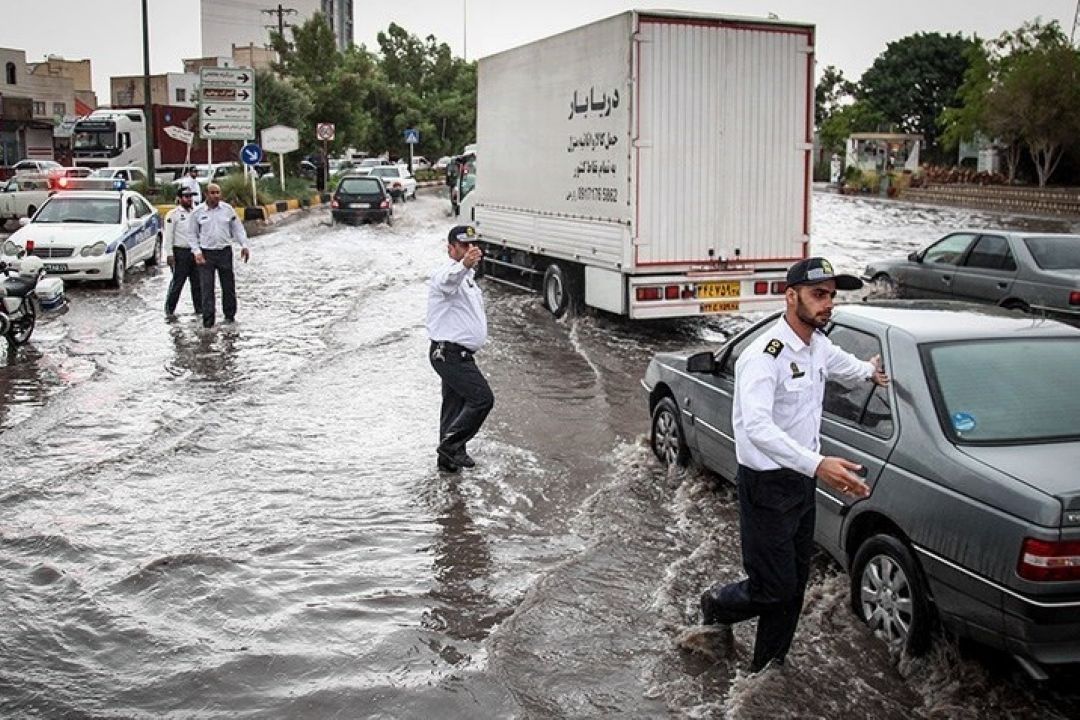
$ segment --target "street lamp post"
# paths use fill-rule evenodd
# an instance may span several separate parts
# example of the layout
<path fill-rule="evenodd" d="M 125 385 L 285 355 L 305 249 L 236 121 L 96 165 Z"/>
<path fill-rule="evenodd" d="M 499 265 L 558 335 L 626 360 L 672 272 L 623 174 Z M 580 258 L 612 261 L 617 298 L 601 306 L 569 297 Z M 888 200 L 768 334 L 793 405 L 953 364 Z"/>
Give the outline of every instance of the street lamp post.
<path fill-rule="evenodd" d="M 147 177 L 148 189 L 152 191 L 155 186 L 155 172 L 153 134 L 153 121 L 151 97 L 151 86 L 149 56 L 148 0 L 142 0 L 143 61 L 144 65 L 143 89 L 144 95 L 145 135 Z"/>

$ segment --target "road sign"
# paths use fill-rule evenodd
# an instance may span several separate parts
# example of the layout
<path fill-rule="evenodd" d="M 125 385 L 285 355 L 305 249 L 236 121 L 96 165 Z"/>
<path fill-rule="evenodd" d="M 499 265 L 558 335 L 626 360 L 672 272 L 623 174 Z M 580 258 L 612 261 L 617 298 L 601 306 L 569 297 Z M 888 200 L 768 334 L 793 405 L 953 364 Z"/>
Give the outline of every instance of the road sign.
<path fill-rule="evenodd" d="M 241 159 L 243 163 L 250 166 L 257 164 L 263 160 L 263 152 L 259 145 L 254 143 L 250 143 L 243 146 L 240 153 Z"/>
<path fill-rule="evenodd" d="M 321 141 L 332 141 L 335 136 L 335 125 L 332 123 L 317 123 L 316 133 L 317 139 Z"/>
<path fill-rule="evenodd" d="M 262 145 L 267 152 L 284 153 L 292 152 L 299 149 L 299 139 L 297 129 L 280 125 L 276 125 L 271 127 L 263 129 L 261 133 Z"/>
<path fill-rule="evenodd" d="M 217 139 L 248 139 L 255 136 L 254 102 L 255 98 L 254 73 L 250 68 L 227 68 L 205 67 L 200 69 L 199 105 L 200 109 L 199 131 L 202 138 Z"/>
<path fill-rule="evenodd" d="M 177 126 L 167 126 L 162 129 L 166 135 L 173 139 L 186 144 L 191 144 L 194 139 L 194 134 L 193 132 Z"/>
<path fill-rule="evenodd" d="M 411 145 L 419 143 L 420 139 L 420 134 L 418 130 L 413 128 L 404 130 L 404 134 L 405 142 Z"/>

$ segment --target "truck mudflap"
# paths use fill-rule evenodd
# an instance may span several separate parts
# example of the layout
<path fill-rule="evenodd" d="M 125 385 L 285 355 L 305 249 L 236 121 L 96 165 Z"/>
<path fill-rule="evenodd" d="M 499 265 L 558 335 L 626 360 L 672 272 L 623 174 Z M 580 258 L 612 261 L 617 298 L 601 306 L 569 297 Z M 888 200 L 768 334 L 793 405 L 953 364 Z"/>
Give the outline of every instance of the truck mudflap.
<path fill-rule="evenodd" d="M 628 282 L 629 317 L 639 319 L 687 317 L 698 315 L 740 314 L 775 311 L 784 307 L 785 273 L 781 270 L 764 272 L 700 274 L 688 275 L 682 274 L 630 277 Z"/>

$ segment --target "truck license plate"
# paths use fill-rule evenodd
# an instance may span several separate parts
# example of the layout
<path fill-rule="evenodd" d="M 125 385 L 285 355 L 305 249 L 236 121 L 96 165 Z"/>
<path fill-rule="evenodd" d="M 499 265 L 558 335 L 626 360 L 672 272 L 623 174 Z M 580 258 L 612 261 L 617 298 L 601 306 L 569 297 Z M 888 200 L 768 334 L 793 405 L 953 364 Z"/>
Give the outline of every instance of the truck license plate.
<path fill-rule="evenodd" d="M 741 295 L 741 283 L 737 281 L 730 282 L 704 283 L 697 285 L 697 295 L 698 299 L 737 298 Z"/>
<path fill-rule="evenodd" d="M 69 268 L 66 264 L 44 263 L 43 267 L 46 272 L 61 272 L 65 271 Z"/>
<path fill-rule="evenodd" d="M 739 310 L 739 303 L 736 301 L 719 301 L 717 302 L 700 303 L 700 311 L 702 314 L 711 313 L 734 312 Z"/>

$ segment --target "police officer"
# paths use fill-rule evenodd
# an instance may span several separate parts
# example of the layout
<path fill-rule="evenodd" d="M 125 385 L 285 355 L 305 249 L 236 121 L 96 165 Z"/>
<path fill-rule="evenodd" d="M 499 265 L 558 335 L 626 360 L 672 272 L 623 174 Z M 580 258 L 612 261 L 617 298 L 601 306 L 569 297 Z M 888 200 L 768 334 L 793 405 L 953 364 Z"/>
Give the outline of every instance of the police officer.
<path fill-rule="evenodd" d="M 198 270 L 202 294 L 201 308 L 204 327 L 209 328 L 215 324 L 215 271 L 220 279 L 222 291 L 222 308 L 226 322 L 234 322 L 237 307 L 232 244 L 233 240 L 241 245 L 241 258 L 246 264 L 250 256 L 247 235 L 242 223 L 231 206 L 221 201 L 221 187 L 212 182 L 207 188 L 206 202 L 195 209 L 190 220 L 193 228 L 190 244 Z"/>
<path fill-rule="evenodd" d="M 821 331 L 829 322 L 837 289 L 852 290 L 863 286 L 857 277 L 835 273 L 831 264 L 819 256 L 795 263 L 787 272 L 786 311 L 773 328 L 748 345 L 736 363 L 733 421 L 738 464 L 737 479 L 740 513 L 743 562 L 748 578 L 729 585 L 716 584 L 702 595 L 701 602 L 704 624 L 730 624 L 759 617 L 751 671 L 757 672 L 772 661 L 783 663 L 796 629 L 808 578 L 815 519 L 815 476 L 840 492 L 865 498 L 870 490 L 857 474 L 862 468 L 851 460 L 820 455 L 820 425 L 825 384 L 830 379 L 871 381 L 884 387 L 889 381 L 878 356 L 863 362 L 832 344 Z"/>
<path fill-rule="evenodd" d="M 202 196 L 200 183 L 198 181 L 198 169 L 194 166 L 190 166 L 187 171 L 186 175 L 180 179 L 180 187 L 188 189 L 193 193 L 193 204 L 197 206 L 202 202 Z"/>
<path fill-rule="evenodd" d="M 475 467 L 475 462 L 466 451 L 466 443 L 476 435 L 494 405 L 494 396 L 487 381 L 475 363 L 474 355 L 487 340 L 487 325 L 482 292 L 476 280 L 474 269 L 481 260 L 483 251 L 475 244 L 479 239 L 473 226 L 456 226 L 450 230 L 448 237 L 448 257 L 430 277 L 427 317 L 427 328 L 430 340 L 429 360 L 442 381 L 442 403 L 440 419 L 440 440 L 437 450 L 437 467 L 445 472 L 458 472 L 461 467 Z"/>
<path fill-rule="evenodd" d="M 189 188 L 181 187 L 177 194 L 178 206 L 170 211 L 165 218 L 164 243 L 167 263 L 172 270 L 172 276 L 167 293 L 165 304 L 165 313 L 167 318 L 172 318 L 185 284 L 190 280 L 190 291 L 195 314 L 201 314 L 202 302 L 201 289 L 191 247 L 191 237 L 193 229 L 189 221 L 192 214 L 194 196 Z"/>

